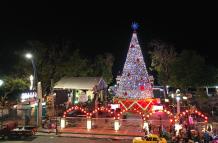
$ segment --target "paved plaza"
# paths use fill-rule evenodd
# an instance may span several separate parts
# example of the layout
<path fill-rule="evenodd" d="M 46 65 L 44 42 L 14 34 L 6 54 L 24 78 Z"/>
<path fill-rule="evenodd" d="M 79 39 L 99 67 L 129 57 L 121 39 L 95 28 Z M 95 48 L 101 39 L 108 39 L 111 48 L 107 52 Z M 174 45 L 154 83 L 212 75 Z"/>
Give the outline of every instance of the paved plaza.
<path fill-rule="evenodd" d="M 35 137 L 31 137 L 24 139 L 26 140 L 14 140 L 2 141 L 5 143 L 130 143 L 133 141 L 130 139 L 118 139 L 102 138 L 87 138 L 71 137 L 64 137 L 48 136 L 33 136 Z"/>

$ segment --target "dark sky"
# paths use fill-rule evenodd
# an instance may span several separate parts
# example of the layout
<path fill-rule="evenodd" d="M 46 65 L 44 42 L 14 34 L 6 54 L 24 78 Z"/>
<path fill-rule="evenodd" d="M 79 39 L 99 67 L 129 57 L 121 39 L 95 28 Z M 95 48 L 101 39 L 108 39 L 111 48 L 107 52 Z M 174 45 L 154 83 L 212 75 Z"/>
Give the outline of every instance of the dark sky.
<path fill-rule="evenodd" d="M 193 49 L 205 57 L 208 63 L 212 63 L 217 65 L 218 58 L 217 54 L 218 28 L 218 7 L 217 3 L 201 2 L 196 3 L 194 2 L 181 3 L 177 2 L 155 2 L 139 3 L 131 1 L 132 2 L 114 3 L 91 3 L 81 2 L 80 4 L 76 3 L 57 2 L 31 3 L 21 1 L 14 3 L 2 3 L 1 6 L 0 37 L 0 51 L 1 57 L 0 68 L 4 69 L 13 56 L 13 51 L 19 50 L 22 44 L 27 40 L 36 40 L 49 41 L 57 39 L 69 39 L 76 43 L 77 47 L 81 49 L 81 54 L 89 56 L 93 56 L 99 53 L 110 52 L 114 54 L 116 59 L 116 64 L 114 64 L 120 68 L 114 68 L 117 70 L 122 67 L 128 48 L 132 32 L 131 28 L 131 24 L 134 20 L 139 23 L 140 27 L 138 31 L 138 36 L 144 54 L 149 50 L 146 45 L 151 39 L 159 39 L 174 44 L 177 50 L 179 51 L 183 49 Z"/>

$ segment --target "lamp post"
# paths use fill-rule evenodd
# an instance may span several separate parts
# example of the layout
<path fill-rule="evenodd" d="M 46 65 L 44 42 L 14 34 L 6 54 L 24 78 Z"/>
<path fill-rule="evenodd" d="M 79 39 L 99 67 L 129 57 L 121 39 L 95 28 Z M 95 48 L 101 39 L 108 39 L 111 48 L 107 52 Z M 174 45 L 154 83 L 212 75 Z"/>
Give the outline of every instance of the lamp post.
<path fill-rule="evenodd" d="M 4 81 L 0 79 L 0 88 L 4 83 Z M 1 113 L 1 117 L 3 118 L 3 107 L 0 108 L 2 108 Z M 0 123 L 1 123 L 0 125 L 1 129 L 3 124 L 3 119 L 2 119 Z"/>
<path fill-rule="evenodd" d="M 33 56 L 31 53 L 26 53 L 25 57 L 28 59 L 30 59 L 32 63 L 33 69 L 33 89 L 36 89 L 37 77 L 36 71 L 36 67 Z"/>
<path fill-rule="evenodd" d="M 36 65 L 35 64 L 33 55 L 30 53 L 26 53 L 25 56 L 26 58 L 31 60 L 33 69 L 33 77 L 34 78 L 30 77 L 30 82 L 32 79 L 32 89 L 37 91 L 37 98 L 38 96 L 37 101 L 38 106 L 37 111 L 37 126 L 40 127 L 41 127 L 42 115 L 42 91 L 41 82 L 38 82 L 37 79 Z"/>
<path fill-rule="evenodd" d="M 179 115 L 180 111 L 180 98 L 181 100 L 180 94 L 180 90 L 178 89 L 176 90 L 176 94 L 177 108 L 177 115 Z"/>

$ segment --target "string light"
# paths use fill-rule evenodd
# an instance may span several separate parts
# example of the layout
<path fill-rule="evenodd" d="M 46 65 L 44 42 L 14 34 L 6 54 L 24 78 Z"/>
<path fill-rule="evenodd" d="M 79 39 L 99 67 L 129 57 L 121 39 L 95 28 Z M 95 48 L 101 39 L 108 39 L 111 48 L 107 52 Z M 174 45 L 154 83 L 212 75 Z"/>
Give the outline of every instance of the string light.
<path fill-rule="evenodd" d="M 153 97 L 153 93 L 152 86 L 149 80 L 149 76 L 146 67 L 141 50 L 138 40 L 136 32 L 134 32 L 132 37 L 127 55 L 127 57 L 124 65 L 123 72 L 120 78 L 119 84 L 115 91 L 117 96 L 120 97 L 125 98 L 142 99 L 149 98 Z"/>
<path fill-rule="evenodd" d="M 195 114 L 204 119 L 205 122 L 208 122 L 208 117 L 204 115 L 204 114 L 197 110 L 194 111 L 194 112 L 191 110 L 186 110 L 185 112 L 181 112 L 176 120 L 178 120 L 187 115 L 194 114 Z"/>

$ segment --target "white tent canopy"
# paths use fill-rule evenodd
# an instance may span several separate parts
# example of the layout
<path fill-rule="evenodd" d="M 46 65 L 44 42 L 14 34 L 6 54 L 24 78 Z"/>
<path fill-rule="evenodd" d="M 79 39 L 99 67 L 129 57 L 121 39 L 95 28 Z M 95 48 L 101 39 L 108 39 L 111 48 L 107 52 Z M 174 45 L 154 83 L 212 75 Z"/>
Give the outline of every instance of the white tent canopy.
<path fill-rule="evenodd" d="M 100 85 L 99 84 L 103 79 L 100 77 L 64 77 L 62 78 L 55 84 L 54 89 L 79 89 L 92 90 L 96 85 Z"/>

